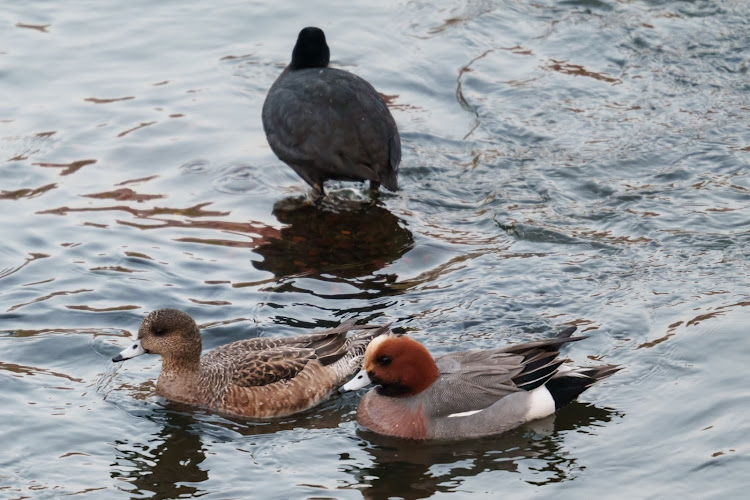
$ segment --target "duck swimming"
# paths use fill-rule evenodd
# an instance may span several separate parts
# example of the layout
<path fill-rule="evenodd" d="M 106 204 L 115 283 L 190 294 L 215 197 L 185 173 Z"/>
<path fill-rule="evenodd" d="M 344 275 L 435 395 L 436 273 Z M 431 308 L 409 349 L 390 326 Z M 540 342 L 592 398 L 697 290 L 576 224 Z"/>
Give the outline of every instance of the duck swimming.
<path fill-rule="evenodd" d="M 290 62 L 270 88 L 264 103 L 262 113 L 263 126 L 269 145 L 278 158 L 287 164 L 306 182 L 313 188 L 313 197 L 316 202 L 325 197 L 324 184 L 326 180 L 370 181 L 371 190 L 376 191 L 381 184 L 392 192 L 398 190 L 397 173 L 401 157 L 401 144 L 396 124 L 384 100 L 367 81 L 349 72 L 328 67 L 330 55 L 324 32 L 317 27 L 306 27 L 300 31 Z"/>
<path fill-rule="evenodd" d="M 390 334 L 381 336 L 372 341 L 366 350 L 363 370 L 352 380 L 343 386 L 341 390 L 356 390 L 371 382 L 378 385 L 365 394 L 358 405 L 357 418 L 360 425 L 380 434 L 416 440 L 473 438 L 505 432 L 530 421 L 546 417 L 571 401 L 592 385 L 618 371 L 620 367 L 613 365 L 578 368 L 562 366 L 565 360 L 558 357 L 560 347 L 570 342 L 584 340 L 585 336 L 571 337 L 577 327 L 569 327 L 555 337 L 497 349 L 471 350 L 449 353 L 433 358 L 424 346 L 410 337 Z"/>
<path fill-rule="evenodd" d="M 157 382 L 156 393 L 170 400 L 208 408 L 220 412 L 244 417 L 263 418 L 285 416 L 311 408 L 326 399 L 358 369 L 367 346 L 372 339 L 389 331 L 389 325 L 359 325 L 345 323 L 333 329 L 284 338 L 257 338 L 238 341 L 217 347 L 201 357 L 202 347 L 201 336 L 195 321 L 187 314 L 177 309 L 162 309 L 149 313 L 140 325 L 137 341 L 112 358 L 115 363 L 144 354 L 160 354 L 162 358 L 162 369 Z M 347 332 L 357 332 L 348 337 Z"/>

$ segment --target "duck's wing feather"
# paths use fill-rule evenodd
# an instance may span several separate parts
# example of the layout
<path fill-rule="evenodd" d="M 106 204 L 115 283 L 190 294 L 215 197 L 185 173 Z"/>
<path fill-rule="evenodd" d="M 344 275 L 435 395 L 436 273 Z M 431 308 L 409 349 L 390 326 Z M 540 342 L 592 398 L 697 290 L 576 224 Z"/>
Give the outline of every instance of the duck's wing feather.
<path fill-rule="evenodd" d="M 432 400 L 427 408 L 439 409 L 439 413 L 433 416 L 442 416 L 455 413 L 484 409 L 507 395 L 520 390 L 513 382 L 513 378 L 523 370 L 523 357 L 515 354 L 505 353 L 495 350 L 472 350 L 452 353 L 437 357 L 436 361 L 440 375 L 424 395 Z"/>
<path fill-rule="evenodd" d="M 239 341 L 217 347 L 202 357 L 203 366 L 218 366 L 228 373 L 227 382 L 245 387 L 265 385 L 294 378 L 310 361 L 315 360 L 326 367 L 342 358 L 352 349 L 363 351 L 370 339 L 388 330 L 388 325 L 357 325 L 350 321 L 328 330 L 290 337 L 258 338 Z M 357 331 L 354 335 L 346 336 L 351 331 Z"/>
<path fill-rule="evenodd" d="M 237 341 L 217 347 L 204 356 L 233 356 L 241 357 L 252 351 L 259 351 L 281 347 L 294 347 L 315 349 L 320 355 L 338 350 L 347 343 L 347 335 L 349 331 L 374 330 L 381 328 L 381 325 L 357 325 L 350 320 L 336 327 L 316 332 L 287 337 L 260 337 Z"/>
<path fill-rule="evenodd" d="M 559 347 L 569 342 L 580 340 L 586 337 L 571 337 L 574 328 L 565 330 L 554 338 L 520 344 L 504 348 L 462 351 L 446 354 L 435 359 L 441 374 L 431 388 L 430 397 L 440 400 L 439 404 L 429 405 L 434 408 L 441 408 L 441 414 L 458 413 L 486 408 L 509 394 L 520 391 L 530 391 L 546 383 L 555 373 L 564 360 L 559 358 Z"/>
<path fill-rule="evenodd" d="M 278 347 L 257 352 L 253 352 L 243 358 L 234 360 L 231 370 L 230 384 L 242 387 L 251 387 L 267 385 L 284 380 L 291 380 L 301 372 L 309 362 L 318 359 L 313 349 L 286 347 Z"/>

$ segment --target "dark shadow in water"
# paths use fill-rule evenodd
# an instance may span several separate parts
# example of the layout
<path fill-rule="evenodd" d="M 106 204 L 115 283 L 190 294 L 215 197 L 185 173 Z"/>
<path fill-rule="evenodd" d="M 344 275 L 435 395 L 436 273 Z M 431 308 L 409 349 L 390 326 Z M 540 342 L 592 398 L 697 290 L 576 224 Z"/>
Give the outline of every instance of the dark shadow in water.
<path fill-rule="evenodd" d="M 368 467 L 352 468 L 349 454 L 341 458 L 347 463 L 344 467 L 353 477 L 348 489 L 359 489 L 366 499 L 397 497 L 407 499 L 429 498 L 438 492 L 459 491 L 464 478 L 495 470 L 518 472 L 526 459 L 536 459 L 525 466 L 534 476 L 526 482 L 539 485 L 574 479 L 578 471 L 584 468 L 564 445 L 565 436 L 559 433 L 599 425 L 621 415 L 615 410 L 574 402 L 554 416 L 497 437 L 454 442 L 422 443 L 390 438 L 360 430 L 361 445 L 373 460 Z M 206 460 L 206 448 L 201 440 L 206 436 L 211 441 L 232 441 L 238 437 L 280 433 L 300 428 L 311 429 L 337 429 L 342 422 L 353 419 L 352 403 L 346 398 L 337 398 L 309 411 L 291 417 L 258 421 L 221 416 L 179 403 L 165 402 L 163 407 L 139 415 L 158 426 L 157 433 L 115 441 L 116 456 L 110 473 L 116 484 L 130 485 L 121 489 L 131 495 L 158 499 L 198 497 L 206 492 L 199 486 L 208 479 L 208 470 L 200 465 Z"/>
<path fill-rule="evenodd" d="M 463 477 L 475 476 L 484 472 L 498 470 L 517 473 L 526 459 L 536 459 L 525 466 L 535 472 L 538 480 L 527 480 L 530 484 L 540 485 L 575 479 L 577 471 L 584 468 L 564 445 L 564 436 L 559 432 L 599 425 L 621 415 L 615 410 L 574 402 L 553 416 L 499 436 L 472 440 L 423 443 L 385 437 L 363 430 L 357 432 L 365 441 L 362 446 L 372 456 L 373 462 L 369 467 L 348 469 L 354 477 L 352 485 L 361 490 L 364 498 L 371 499 L 398 497 L 407 500 L 428 498 L 439 492 L 446 493 L 460 490 Z"/>
<path fill-rule="evenodd" d="M 271 238 L 254 250 L 264 260 L 252 262 L 257 269 L 271 272 L 278 278 L 300 275 L 312 276 L 319 280 L 345 282 L 363 291 L 379 290 L 383 296 L 391 293 L 390 284 L 396 281 L 396 275 L 383 275 L 373 276 L 373 273 L 396 261 L 414 246 L 413 237 L 404 222 L 376 202 L 365 202 L 346 200 L 325 201 L 318 207 L 299 199 L 287 199 L 276 203 L 273 213 L 279 221 L 287 226 L 281 229 L 279 238 Z M 286 291 L 282 284 L 278 291 Z"/>
<path fill-rule="evenodd" d="M 339 397 L 309 411 L 290 417 L 260 421 L 223 416 L 180 403 L 164 402 L 164 407 L 139 415 L 158 426 L 160 430 L 152 435 L 144 434 L 135 439 L 124 439 L 115 441 L 116 456 L 110 474 L 117 484 L 128 484 L 132 486 L 121 489 L 131 495 L 156 499 L 193 498 L 205 493 L 199 485 L 208 479 L 208 470 L 200 466 L 206 458 L 206 451 L 201 438 L 206 435 L 212 440 L 235 440 L 237 435 L 248 436 L 276 433 L 300 428 L 313 429 L 335 429 L 348 418 L 352 418 L 352 406 Z"/>
<path fill-rule="evenodd" d="M 196 423 L 191 414 L 168 409 L 164 411 L 157 411 L 149 418 L 162 428 L 156 435 L 148 436 L 147 442 L 140 442 L 136 440 L 115 440 L 116 457 L 111 469 L 111 477 L 116 480 L 115 484 L 131 484 L 132 488 L 121 488 L 130 494 L 157 499 L 190 498 L 202 492 L 196 485 L 208 479 L 208 471 L 199 466 L 206 458 L 200 434 L 192 428 Z"/>
<path fill-rule="evenodd" d="M 365 202 L 339 199 L 333 200 L 327 199 L 317 207 L 299 199 L 289 198 L 276 203 L 273 213 L 280 222 L 286 225 L 280 232 L 280 237 L 268 239 L 254 250 L 264 260 L 252 262 L 256 269 L 272 272 L 279 282 L 271 290 L 278 292 L 292 292 L 309 294 L 329 299 L 345 300 L 349 299 L 366 300 L 402 293 L 403 289 L 396 285 L 398 278 L 397 274 L 374 273 L 389 264 L 396 261 L 414 247 L 414 239 L 403 221 L 376 202 Z M 298 280 L 285 279 L 297 276 L 311 277 L 318 281 L 347 284 L 338 291 L 322 294 L 318 291 L 303 289 Z M 334 285 L 328 290 L 339 290 Z"/>

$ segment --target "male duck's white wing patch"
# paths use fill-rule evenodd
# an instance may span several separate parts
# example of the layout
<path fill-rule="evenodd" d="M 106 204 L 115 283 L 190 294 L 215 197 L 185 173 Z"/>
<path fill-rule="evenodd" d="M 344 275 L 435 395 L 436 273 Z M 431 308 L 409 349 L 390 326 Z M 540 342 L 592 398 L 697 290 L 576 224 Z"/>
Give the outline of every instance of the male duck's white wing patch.
<path fill-rule="evenodd" d="M 479 410 L 475 410 L 463 412 L 455 413 L 448 415 L 447 418 L 462 417 L 473 415 L 482 411 L 484 411 L 481 409 Z"/>

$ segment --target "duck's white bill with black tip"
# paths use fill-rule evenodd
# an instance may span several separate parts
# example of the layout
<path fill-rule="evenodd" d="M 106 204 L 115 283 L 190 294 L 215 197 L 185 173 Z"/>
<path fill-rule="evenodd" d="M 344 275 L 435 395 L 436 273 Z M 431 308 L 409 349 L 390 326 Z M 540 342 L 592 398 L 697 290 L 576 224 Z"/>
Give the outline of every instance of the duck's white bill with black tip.
<path fill-rule="evenodd" d="M 112 358 L 112 362 L 118 362 L 145 354 L 148 352 L 142 347 L 140 339 L 127 348 L 123 350 L 118 354 Z"/>
<path fill-rule="evenodd" d="M 355 377 L 341 387 L 342 392 L 348 391 L 352 391 L 357 390 L 371 384 L 371 381 L 365 370 L 363 369 L 355 375 Z"/>

